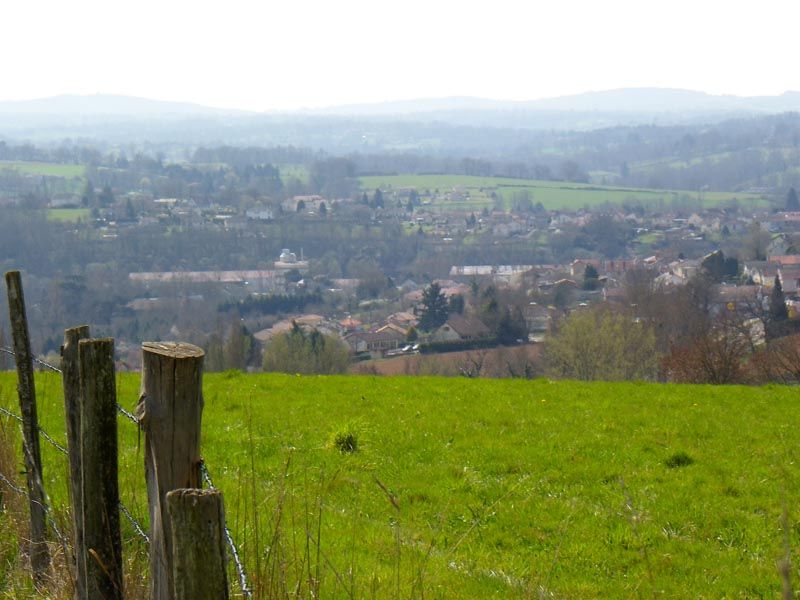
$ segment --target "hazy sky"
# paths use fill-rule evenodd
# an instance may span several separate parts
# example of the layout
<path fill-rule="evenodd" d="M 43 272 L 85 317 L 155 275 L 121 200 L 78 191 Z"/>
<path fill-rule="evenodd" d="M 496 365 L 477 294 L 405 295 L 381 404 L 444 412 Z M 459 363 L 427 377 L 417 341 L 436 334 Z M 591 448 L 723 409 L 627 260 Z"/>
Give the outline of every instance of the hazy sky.
<path fill-rule="evenodd" d="M 602 89 L 641 86 L 675 87 L 740 95 L 777 94 L 789 89 L 800 90 L 800 29 L 800 1 L 674 0 L 500 0 L 473 2 L 466 0 L 267 0 L 257 1 L 96 0 L 6 1 L 2 7 L 0 95 L 1 100 L 33 98 L 66 93 L 113 93 L 257 110 L 309 107 L 384 100 L 465 95 L 505 99 L 534 99 Z"/>

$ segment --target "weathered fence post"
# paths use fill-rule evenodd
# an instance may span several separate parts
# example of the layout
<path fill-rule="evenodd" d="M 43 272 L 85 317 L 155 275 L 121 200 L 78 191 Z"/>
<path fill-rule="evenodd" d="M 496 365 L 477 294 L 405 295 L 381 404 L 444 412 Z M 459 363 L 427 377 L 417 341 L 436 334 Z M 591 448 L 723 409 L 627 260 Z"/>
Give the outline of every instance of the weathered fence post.
<path fill-rule="evenodd" d="M 89 338 L 90 334 L 88 325 L 65 330 L 64 343 L 61 348 L 61 364 L 66 426 L 70 473 L 69 481 L 73 531 L 73 563 L 75 567 L 75 587 L 77 600 L 86 599 L 86 578 L 84 557 L 85 549 L 83 535 L 81 457 L 81 407 L 80 398 L 81 394 L 78 344 L 80 340 Z"/>
<path fill-rule="evenodd" d="M 151 600 L 171 600 L 173 596 L 173 560 L 171 528 L 166 503 L 166 492 L 182 488 L 200 488 L 200 434 L 203 403 L 202 392 L 202 370 L 204 353 L 202 349 L 190 344 L 168 342 L 163 343 L 147 342 L 142 345 L 143 353 L 141 395 L 137 413 L 144 434 L 145 464 L 150 520 Z"/>
<path fill-rule="evenodd" d="M 86 579 L 86 599 L 117 600 L 123 598 L 122 553 L 119 514 L 118 457 L 114 352 L 114 339 L 91 339 L 79 341 L 79 353 L 81 399 L 81 492 L 83 506 L 81 510 L 84 550 L 79 560 L 83 562 Z"/>
<path fill-rule="evenodd" d="M 31 520 L 30 559 L 34 580 L 40 582 L 45 578 L 49 569 L 50 559 L 46 541 L 46 511 L 42 478 L 42 469 L 32 359 L 21 277 L 19 271 L 10 271 L 5 274 L 7 287 L 10 319 L 18 378 L 18 394 L 23 423 L 23 449 Z"/>
<path fill-rule="evenodd" d="M 168 513 L 170 518 L 173 547 L 173 579 L 175 600 L 227 600 L 229 596 L 227 579 L 225 546 L 226 542 L 224 512 L 222 494 L 216 490 L 180 489 L 168 492 L 166 497 Z"/>

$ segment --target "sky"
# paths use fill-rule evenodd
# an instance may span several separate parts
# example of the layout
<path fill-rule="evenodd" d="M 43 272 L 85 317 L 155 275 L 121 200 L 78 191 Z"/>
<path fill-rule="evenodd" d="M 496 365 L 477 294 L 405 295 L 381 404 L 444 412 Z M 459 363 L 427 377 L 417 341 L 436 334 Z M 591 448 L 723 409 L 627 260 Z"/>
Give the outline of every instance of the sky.
<path fill-rule="evenodd" d="M 63 94 L 111 93 L 251 110 L 299 109 L 404 99 L 467 96 L 514 100 L 526 100 L 623 87 L 675 87 L 717 94 L 772 95 L 800 88 L 800 35 L 797 30 L 800 2 L 767 0 L 757 2 L 704 0 L 497 0 L 477 2 L 466 0 L 275 0 L 271 1 L 139 0 L 30 0 L 3 3 L 0 53 L 4 58 L 0 78 L 0 100 L 21 100 Z"/>

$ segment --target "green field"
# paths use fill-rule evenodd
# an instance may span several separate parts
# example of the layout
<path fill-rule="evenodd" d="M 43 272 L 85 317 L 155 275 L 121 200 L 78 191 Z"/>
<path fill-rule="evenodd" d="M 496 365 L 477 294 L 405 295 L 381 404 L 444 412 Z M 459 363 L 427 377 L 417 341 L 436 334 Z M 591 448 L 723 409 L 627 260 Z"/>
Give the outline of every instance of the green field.
<path fill-rule="evenodd" d="M 225 494 L 229 523 L 262 598 L 313 596 L 327 598 L 733 598 L 778 597 L 782 586 L 776 563 L 785 553 L 782 512 L 787 507 L 794 580 L 800 576 L 800 511 L 800 415 L 797 389 L 782 387 L 759 388 L 426 378 L 312 377 L 228 373 L 206 376 L 202 450 L 215 481 Z M 142 448 L 134 425 L 120 419 L 122 501 L 140 518 L 146 514 Z M 64 440 L 59 378 L 37 376 L 43 426 Z M 46 485 L 56 507 L 65 504 L 65 459 L 43 442 Z M 120 403 L 131 409 L 138 398 L 138 375 L 121 375 L 118 385 Z M 350 429 L 358 436 L 359 451 L 345 455 L 328 444 L 334 433 Z M 0 375 L 0 405 L 14 408 L 14 377 Z M 144 550 L 125 524 L 125 552 Z M 15 423 L 0 417 L 0 432 L 16 432 Z"/>
<path fill-rule="evenodd" d="M 76 178 L 82 178 L 85 174 L 85 167 L 82 165 L 68 164 L 50 163 L 27 161 L 0 161 L 0 171 L 7 169 L 13 170 L 25 175 L 37 175 L 53 177 Z"/>
<path fill-rule="evenodd" d="M 551 181 L 453 175 L 399 175 L 395 176 L 373 176 L 360 178 L 361 189 L 369 191 L 379 187 L 384 190 L 402 188 L 415 188 L 424 198 L 427 190 L 432 196 L 437 189 L 442 194 L 458 187 L 469 193 L 469 199 L 461 201 L 433 200 L 431 207 L 438 210 L 479 210 L 493 205 L 492 191 L 502 198 L 506 207 L 511 207 L 522 192 L 527 192 L 529 199 L 535 204 L 540 202 L 547 210 L 571 210 L 608 204 L 621 204 L 625 202 L 639 202 L 643 204 L 671 203 L 687 200 L 700 203 L 704 206 L 713 206 L 736 200 L 742 202 L 764 204 L 764 199 L 758 195 L 726 192 L 695 192 L 626 188 Z"/>
<path fill-rule="evenodd" d="M 280 165 L 279 168 L 281 179 L 285 186 L 291 179 L 296 179 L 303 183 L 308 183 L 309 179 L 309 171 L 304 165 Z"/>
<path fill-rule="evenodd" d="M 48 209 L 46 212 L 47 219 L 52 221 L 71 222 L 76 222 L 80 220 L 85 221 L 90 217 L 91 213 L 90 209 L 80 208 L 58 208 L 56 209 Z"/>

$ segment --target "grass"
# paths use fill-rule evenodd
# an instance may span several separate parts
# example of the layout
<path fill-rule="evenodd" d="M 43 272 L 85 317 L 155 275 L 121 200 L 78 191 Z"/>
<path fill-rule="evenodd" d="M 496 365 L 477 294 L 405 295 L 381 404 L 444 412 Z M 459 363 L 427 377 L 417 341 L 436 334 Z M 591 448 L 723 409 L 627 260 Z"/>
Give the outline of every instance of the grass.
<path fill-rule="evenodd" d="M 762 205 L 764 201 L 761 195 L 721 192 L 698 192 L 626 188 L 551 181 L 453 175 L 397 175 L 360 177 L 361 189 L 369 191 L 379 187 L 384 190 L 392 188 L 413 188 L 425 196 L 426 189 L 432 196 L 437 188 L 441 195 L 459 186 L 469 193 L 469 198 L 459 201 L 433 200 L 431 208 L 440 210 L 444 208 L 469 211 L 480 210 L 485 206 L 491 208 L 495 201 L 490 197 L 493 192 L 500 197 L 507 208 L 513 206 L 515 199 L 522 192 L 526 190 L 531 201 L 535 204 L 540 202 L 548 210 L 567 209 L 571 210 L 608 204 L 618 205 L 627 202 L 638 202 L 651 205 L 662 202 L 667 204 L 687 200 L 698 202 L 705 206 L 714 206 L 735 200 Z"/>
<path fill-rule="evenodd" d="M 0 160 L 0 171 L 7 169 L 13 170 L 26 175 L 37 175 L 54 177 L 73 178 L 82 178 L 85 174 L 85 166 L 74 164 L 49 163 L 30 161 L 10 161 Z"/>
<path fill-rule="evenodd" d="M 89 209 L 81 208 L 59 208 L 57 209 L 48 209 L 46 212 L 47 219 L 52 221 L 69 222 L 85 221 L 90 218 L 91 212 Z"/>
<path fill-rule="evenodd" d="M 216 483 L 224 493 L 228 520 L 260 597 L 476 598 L 776 597 L 782 588 L 776 563 L 785 555 L 783 506 L 796 507 L 799 494 L 800 422 L 796 389 L 772 386 L 762 388 L 496 380 L 423 377 L 306 377 L 282 375 L 247 375 L 231 372 L 205 376 L 202 451 Z M 135 426 L 120 420 L 122 500 L 139 518 L 146 514 L 142 451 Z M 42 426 L 63 439 L 63 415 L 58 377 L 37 374 Z M 65 459 L 43 442 L 45 484 L 57 508 L 66 502 Z M 139 376 L 119 375 L 119 402 L 131 409 L 138 398 Z M 796 514 L 788 514 L 788 534 L 795 581 L 800 563 L 800 532 Z M 0 405 L 14 408 L 14 377 L 0 374 Z M 357 434 L 357 452 L 342 452 L 334 440 L 349 433 Z M 125 524 L 126 553 L 143 549 Z"/>

